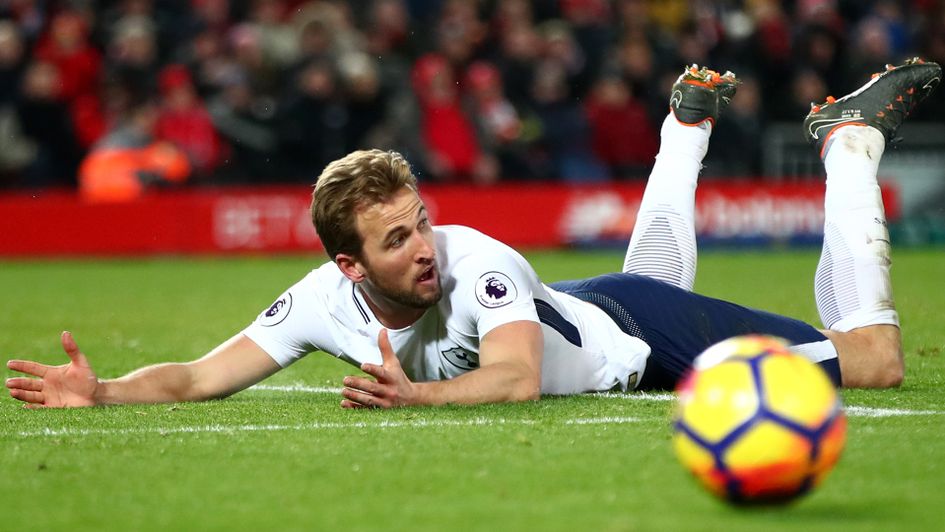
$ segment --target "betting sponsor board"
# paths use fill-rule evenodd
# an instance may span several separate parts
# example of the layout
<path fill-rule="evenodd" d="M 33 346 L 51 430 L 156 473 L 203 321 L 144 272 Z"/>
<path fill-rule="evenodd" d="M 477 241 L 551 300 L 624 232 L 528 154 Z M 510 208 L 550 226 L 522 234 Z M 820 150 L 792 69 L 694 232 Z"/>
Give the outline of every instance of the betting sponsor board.
<path fill-rule="evenodd" d="M 200 253 L 308 252 L 321 250 L 309 213 L 310 193 L 308 187 L 271 187 L 263 188 L 231 188 L 161 191 L 127 203 L 105 204 L 86 203 L 70 191 L 0 194 L 0 256 Z M 644 188 L 643 182 L 600 185 L 571 185 L 556 183 L 530 183 L 480 187 L 456 185 L 423 186 L 422 195 L 435 224 L 465 224 L 516 247 L 549 247 L 580 244 L 625 244 L 632 231 Z M 764 243 L 812 242 L 822 238 L 824 183 L 815 180 L 792 183 L 722 180 L 715 179 L 702 183 L 698 189 L 695 213 L 696 230 L 701 242 Z M 899 212 L 895 186 L 882 186 L 887 215 L 894 222 Z"/>

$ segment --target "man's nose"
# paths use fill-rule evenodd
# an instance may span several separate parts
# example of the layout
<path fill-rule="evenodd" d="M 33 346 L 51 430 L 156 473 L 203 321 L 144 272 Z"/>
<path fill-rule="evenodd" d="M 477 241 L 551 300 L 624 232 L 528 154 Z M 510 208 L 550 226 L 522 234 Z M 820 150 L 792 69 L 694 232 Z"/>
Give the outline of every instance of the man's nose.
<path fill-rule="evenodd" d="M 432 244 L 426 240 L 423 235 L 418 232 L 414 234 L 417 241 L 415 252 L 415 257 L 418 262 L 427 262 L 432 261 L 435 257 L 435 250 Z"/>

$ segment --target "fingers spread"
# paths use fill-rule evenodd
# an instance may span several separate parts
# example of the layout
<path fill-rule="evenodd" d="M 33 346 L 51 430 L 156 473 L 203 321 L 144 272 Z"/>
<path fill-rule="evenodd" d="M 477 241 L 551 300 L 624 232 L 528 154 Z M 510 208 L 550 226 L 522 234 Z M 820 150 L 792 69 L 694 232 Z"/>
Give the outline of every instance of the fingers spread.
<path fill-rule="evenodd" d="M 62 347 L 73 363 L 74 363 L 80 366 L 87 367 L 88 363 L 83 353 L 79 349 L 71 333 L 67 331 L 63 331 L 61 337 Z"/>
<path fill-rule="evenodd" d="M 78 347 L 70 331 L 63 331 L 61 334 L 61 341 L 63 348 L 67 353 L 70 351 L 78 351 Z"/>
<path fill-rule="evenodd" d="M 12 370 L 43 378 L 49 368 L 49 366 L 30 361 L 18 360 L 11 360 L 7 362 L 7 367 Z"/>
<path fill-rule="evenodd" d="M 372 380 L 358 377 L 348 376 L 343 381 L 344 385 L 349 388 L 376 396 L 380 396 L 384 395 L 384 387 L 380 385 Z"/>
<path fill-rule="evenodd" d="M 10 389 L 20 389 L 30 391 L 43 391 L 43 381 L 29 378 L 16 377 L 5 380 L 6 387 Z"/>
<path fill-rule="evenodd" d="M 10 389 L 10 395 L 14 398 L 23 401 L 27 403 L 40 404 L 44 403 L 44 396 L 42 392 L 32 391 L 20 389 Z"/>
<path fill-rule="evenodd" d="M 371 375 L 378 379 L 380 381 L 384 381 L 387 377 L 388 374 L 386 368 L 383 366 L 365 363 L 361 365 L 362 371 Z"/>
<path fill-rule="evenodd" d="M 342 396 L 349 401 L 365 407 L 378 408 L 383 408 L 388 406 L 383 399 L 351 388 L 346 388 L 342 390 Z"/>

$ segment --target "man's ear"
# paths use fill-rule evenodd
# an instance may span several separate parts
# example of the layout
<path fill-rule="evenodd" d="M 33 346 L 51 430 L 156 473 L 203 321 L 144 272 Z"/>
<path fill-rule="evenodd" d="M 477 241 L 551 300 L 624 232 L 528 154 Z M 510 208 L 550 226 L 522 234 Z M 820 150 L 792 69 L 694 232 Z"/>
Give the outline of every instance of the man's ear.
<path fill-rule="evenodd" d="M 342 253 L 338 253 L 335 257 L 334 261 L 342 273 L 350 280 L 355 283 L 360 283 L 366 278 L 363 270 L 360 264 L 354 256 Z"/>

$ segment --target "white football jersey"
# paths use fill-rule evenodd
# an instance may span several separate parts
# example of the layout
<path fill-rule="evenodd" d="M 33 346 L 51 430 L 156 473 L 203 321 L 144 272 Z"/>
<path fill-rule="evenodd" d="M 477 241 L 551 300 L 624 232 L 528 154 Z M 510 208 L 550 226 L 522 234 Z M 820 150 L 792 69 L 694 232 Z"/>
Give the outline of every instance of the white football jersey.
<path fill-rule="evenodd" d="M 479 367 L 479 343 L 492 329 L 521 319 L 541 323 L 544 339 L 541 393 L 564 394 L 632 388 L 640 381 L 650 349 L 645 342 L 624 333 L 610 317 L 594 305 L 544 286 L 529 263 L 514 249 L 473 229 L 460 226 L 436 226 L 434 230 L 437 262 L 444 296 L 415 323 L 403 329 L 389 331 L 389 339 L 408 377 L 417 382 L 450 379 Z M 382 327 L 355 284 L 346 278 L 333 262 L 327 262 L 294 285 L 242 332 L 284 367 L 312 351 L 321 350 L 357 366 L 364 362 L 382 364 L 377 338 Z"/>

